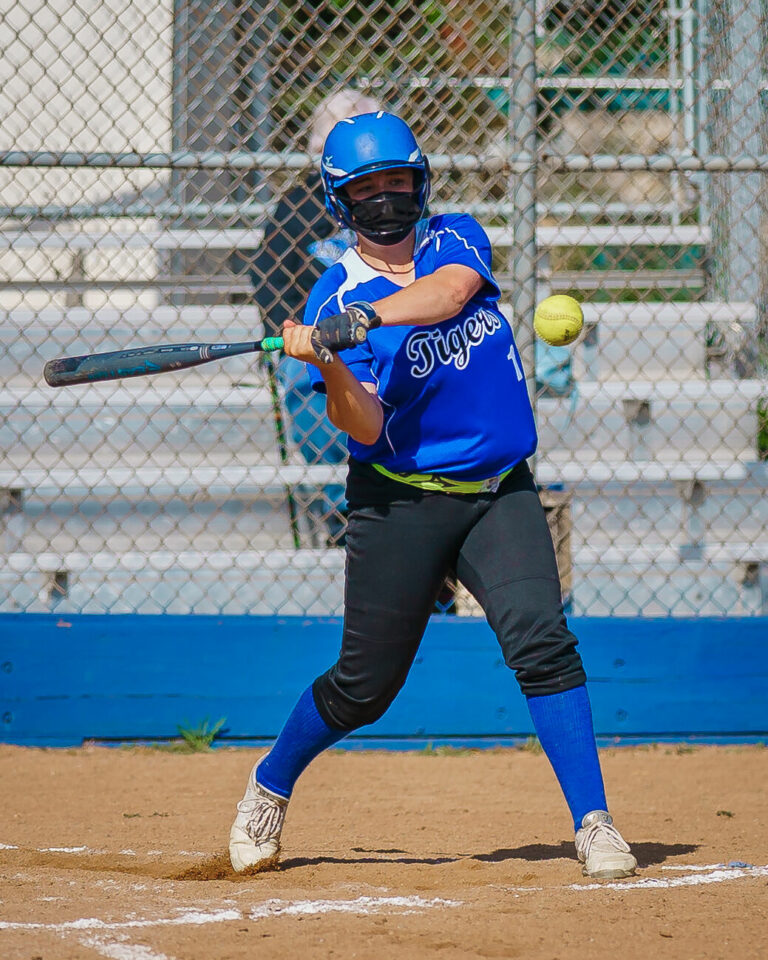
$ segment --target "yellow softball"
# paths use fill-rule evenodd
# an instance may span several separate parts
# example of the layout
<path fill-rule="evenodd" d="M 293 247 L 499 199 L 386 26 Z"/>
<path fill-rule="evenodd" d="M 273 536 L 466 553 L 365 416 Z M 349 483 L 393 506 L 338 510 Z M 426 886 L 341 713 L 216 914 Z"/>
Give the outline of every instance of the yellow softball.
<path fill-rule="evenodd" d="M 580 334 L 583 324 L 583 314 L 579 303 L 572 297 L 565 295 L 554 295 L 543 299 L 536 308 L 534 316 L 534 328 L 538 336 L 551 345 L 562 346 L 572 343 Z"/>

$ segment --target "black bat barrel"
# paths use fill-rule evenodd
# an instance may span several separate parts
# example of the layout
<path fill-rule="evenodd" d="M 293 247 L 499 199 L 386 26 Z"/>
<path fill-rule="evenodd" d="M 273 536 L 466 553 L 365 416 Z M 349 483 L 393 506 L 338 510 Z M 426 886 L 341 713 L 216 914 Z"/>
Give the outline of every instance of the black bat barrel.
<path fill-rule="evenodd" d="M 53 387 L 143 376 L 200 365 L 209 361 L 259 350 L 262 346 L 257 341 L 223 344 L 173 344 L 55 359 L 45 364 L 44 375 L 46 382 Z"/>

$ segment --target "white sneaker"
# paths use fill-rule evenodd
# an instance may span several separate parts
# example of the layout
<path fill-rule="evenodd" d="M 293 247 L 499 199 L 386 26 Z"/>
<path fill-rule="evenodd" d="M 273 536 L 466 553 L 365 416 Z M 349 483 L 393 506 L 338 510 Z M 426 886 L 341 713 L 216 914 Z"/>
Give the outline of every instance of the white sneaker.
<path fill-rule="evenodd" d="M 575 841 L 578 858 L 584 865 L 582 874 L 597 879 L 614 879 L 628 877 L 635 873 L 637 862 L 629 847 L 613 824 L 612 818 L 606 811 L 596 810 L 585 815 L 582 821 L 582 827 L 577 831 Z"/>
<path fill-rule="evenodd" d="M 280 841 L 288 800 L 259 785 L 256 780 L 256 765 L 251 772 L 243 799 L 237 805 L 237 814 L 230 832 L 229 850 L 231 863 L 236 872 L 250 871 L 257 872 L 276 868 L 280 850 Z"/>

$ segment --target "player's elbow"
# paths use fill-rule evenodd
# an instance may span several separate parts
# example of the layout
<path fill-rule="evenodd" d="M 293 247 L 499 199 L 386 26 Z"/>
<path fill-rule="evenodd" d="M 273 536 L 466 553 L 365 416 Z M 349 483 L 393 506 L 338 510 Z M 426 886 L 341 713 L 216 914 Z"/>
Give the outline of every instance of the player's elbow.
<path fill-rule="evenodd" d="M 473 270 L 464 269 L 460 270 L 440 272 L 441 293 L 445 301 L 446 311 L 450 311 L 447 316 L 454 316 L 462 310 L 465 306 L 480 289 L 484 282 L 483 278 Z"/>
<path fill-rule="evenodd" d="M 454 316 L 462 310 L 472 295 L 468 295 L 463 285 L 459 284 L 453 284 L 444 290 L 445 305 L 448 316 Z"/>
<path fill-rule="evenodd" d="M 383 412 L 380 403 L 373 396 L 366 402 L 360 405 L 352 405 L 341 408 L 330 402 L 327 409 L 329 418 L 336 427 L 357 442 L 363 445 L 370 446 L 377 442 L 383 429 Z"/>
<path fill-rule="evenodd" d="M 352 438 L 361 445 L 366 446 L 373 446 L 378 440 L 380 436 L 380 430 L 378 434 L 372 433 L 374 432 L 359 435 Z"/>
<path fill-rule="evenodd" d="M 380 438 L 383 426 L 383 416 L 381 415 L 377 418 L 363 421 L 355 424 L 353 430 L 347 431 L 354 440 L 362 445 L 371 446 L 375 444 Z"/>

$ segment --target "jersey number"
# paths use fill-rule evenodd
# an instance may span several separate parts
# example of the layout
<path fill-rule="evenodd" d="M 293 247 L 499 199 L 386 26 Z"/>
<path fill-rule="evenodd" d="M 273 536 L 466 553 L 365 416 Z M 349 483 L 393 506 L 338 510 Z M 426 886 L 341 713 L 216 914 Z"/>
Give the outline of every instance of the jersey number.
<path fill-rule="evenodd" d="M 512 360 L 517 378 L 518 382 L 523 380 L 523 373 L 518 362 L 518 361 L 514 345 L 511 345 L 509 351 L 507 359 Z"/>

